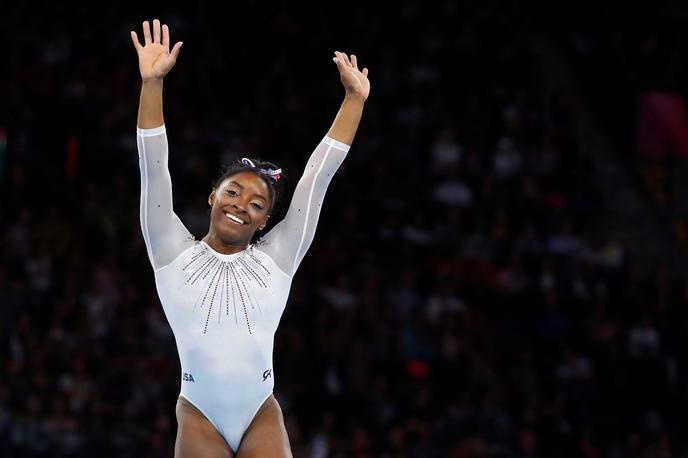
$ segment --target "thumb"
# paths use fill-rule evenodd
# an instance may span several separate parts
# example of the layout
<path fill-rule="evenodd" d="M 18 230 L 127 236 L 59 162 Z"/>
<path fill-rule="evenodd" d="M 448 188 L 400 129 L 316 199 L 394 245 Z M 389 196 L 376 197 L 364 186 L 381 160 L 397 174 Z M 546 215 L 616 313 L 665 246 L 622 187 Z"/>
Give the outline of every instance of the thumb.
<path fill-rule="evenodd" d="M 175 44 L 170 54 L 173 59 L 176 60 L 180 50 L 183 43 L 183 42 L 180 41 Z"/>

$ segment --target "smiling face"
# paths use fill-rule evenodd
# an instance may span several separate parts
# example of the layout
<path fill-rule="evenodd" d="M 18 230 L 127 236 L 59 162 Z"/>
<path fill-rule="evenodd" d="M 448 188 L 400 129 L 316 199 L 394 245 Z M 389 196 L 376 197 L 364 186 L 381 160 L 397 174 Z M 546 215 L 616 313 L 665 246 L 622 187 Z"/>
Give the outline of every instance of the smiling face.
<path fill-rule="evenodd" d="M 263 228 L 268 220 L 272 202 L 270 200 L 271 193 L 267 183 L 254 172 L 245 171 L 234 174 L 223 181 L 219 187 L 214 189 L 209 196 L 209 201 L 212 205 L 210 226 L 212 232 L 227 244 L 248 244 L 256 231 Z"/>

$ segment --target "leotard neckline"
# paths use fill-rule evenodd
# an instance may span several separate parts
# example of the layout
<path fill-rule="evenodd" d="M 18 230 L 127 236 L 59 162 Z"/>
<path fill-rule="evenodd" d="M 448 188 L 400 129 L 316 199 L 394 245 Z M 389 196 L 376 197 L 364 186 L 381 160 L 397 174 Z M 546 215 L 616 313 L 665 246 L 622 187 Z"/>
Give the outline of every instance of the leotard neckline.
<path fill-rule="evenodd" d="M 251 245 L 248 245 L 246 249 L 232 254 L 224 254 L 217 251 L 211 247 L 208 243 L 203 240 L 199 240 L 210 252 L 212 254 L 216 257 L 224 261 L 228 261 L 237 259 L 244 254 L 250 249 Z"/>

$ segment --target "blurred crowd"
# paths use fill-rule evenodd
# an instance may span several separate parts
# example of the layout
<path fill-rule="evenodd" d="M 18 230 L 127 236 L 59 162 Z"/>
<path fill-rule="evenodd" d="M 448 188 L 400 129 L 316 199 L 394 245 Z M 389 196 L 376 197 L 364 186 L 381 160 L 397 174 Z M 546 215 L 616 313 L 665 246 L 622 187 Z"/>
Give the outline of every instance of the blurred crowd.
<path fill-rule="evenodd" d="M 229 26 L 203 1 L 195 9 L 124 13 L 114 5 L 83 5 L 72 11 L 55 4 L 40 15 L 29 14 L 29 6 L 14 5 L 4 14 L 0 37 L 13 43 L 4 59 L 11 71 L 0 74 L 0 369 L 0 456 L 61 457 L 172 456 L 176 429 L 174 408 L 181 381 L 175 341 L 161 307 L 139 226 L 139 176 L 135 133 L 139 83 L 136 55 L 127 32 L 156 17 L 169 24 L 173 40 L 185 41 L 177 65 L 166 78 L 164 103 L 176 213 L 198 239 L 205 235 L 209 222 L 206 199 L 220 166 L 244 155 L 272 161 L 284 167 L 293 187 L 312 149 L 329 128 L 343 94 L 331 57 L 333 49 L 356 53 L 370 72 L 372 90 L 360 128 L 347 159 L 329 187 L 314 243 L 297 272 L 275 342 L 275 392 L 283 410 L 295 457 L 586 457 L 671 457 L 687 453 L 686 284 L 662 262 L 641 266 L 629 249 L 601 230 L 606 198 L 589 153 L 577 138 L 569 93 L 544 91 L 541 63 L 533 53 L 530 38 L 538 22 L 524 10 L 497 2 L 433 4 L 406 0 L 392 10 L 352 8 L 344 25 L 321 6 L 307 15 L 297 7 L 264 12 L 256 1 L 238 9 Z"/>
<path fill-rule="evenodd" d="M 633 6 L 625 10 L 623 18 L 609 5 L 600 5 L 592 16 L 589 8 L 581 8 L 572 4 L 564 7 L 562 13 L 568 15 L 571 25 L 554 31 L 554 24 L 549 24 L 549 35 L 556 37 L 566 50 L 592 105 L 601 124 L 614 140 L 619 163 L 653 205 L 655 216 L 666 227 L 669 237 L 673 237 L 684 256 L 688 255 L 688 162 L 688 108 L 685 101 L 688 96 L 688 63 L 685 46 L 688 37 L 685 26 L 688 12 L 684 3 L 670 0 L 658 3 L 649 8 Z M 540 12 L 545 17 L 552 12 Z"/>

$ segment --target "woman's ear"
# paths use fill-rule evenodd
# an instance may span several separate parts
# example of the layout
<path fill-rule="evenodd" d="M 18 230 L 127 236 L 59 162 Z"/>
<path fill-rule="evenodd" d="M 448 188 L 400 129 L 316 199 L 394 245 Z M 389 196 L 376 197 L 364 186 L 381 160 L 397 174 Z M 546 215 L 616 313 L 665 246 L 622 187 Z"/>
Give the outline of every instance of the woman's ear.
<path fill-rule="evenodd" d="M 214 187 L 208 198 L 208 202 L 210 206 L 212 206 L 215 198 L 215 189 Z"/>
<path fill-rule="evenodd" d="M 265 219 L 261 225 L 261 226 L 258 227 L 258 230 L 263 230 L 266 226 L 269 219 L 270 215 L 267 215 Z"/>

